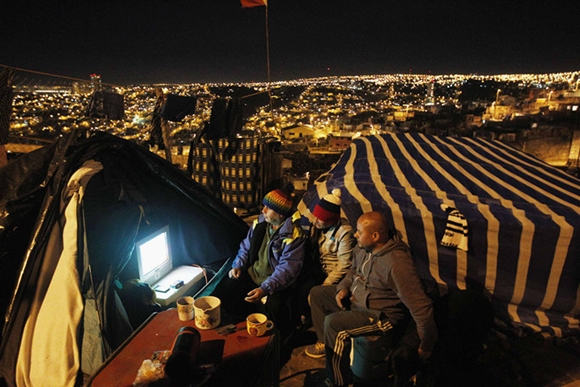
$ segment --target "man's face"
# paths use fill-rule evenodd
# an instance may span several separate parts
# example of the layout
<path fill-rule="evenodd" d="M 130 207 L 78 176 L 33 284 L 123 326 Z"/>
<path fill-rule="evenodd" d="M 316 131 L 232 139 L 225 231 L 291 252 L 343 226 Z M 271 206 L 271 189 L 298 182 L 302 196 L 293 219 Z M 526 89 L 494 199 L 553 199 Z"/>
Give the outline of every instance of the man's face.
<path fill-rule="evenodd" d="M 359 247 L 363 248 L 367 250 L 372 251 L 372 249 L 375 245 L 375 240 L 374 235 L 375 233 L 371 231 L 367 223 L 363 222 L 357 221 L 356 231 L 354 235 L 357 240 Z"/>
<path fill-rule="evenodd" d="M 327 229 L 334 225 L 337 222 L 326 222 L 316 218 L 315 222 L 314 224 L 317 229 Z"/>
<path fill-rule="evenodd" d="M 284 219 L 284 217 L 273 210 L 266 206 L 264 206 L 262 210 L 262 213 L 264 216 L 265 221 L 275 226 L 278 226 L 283 223 Z"/>

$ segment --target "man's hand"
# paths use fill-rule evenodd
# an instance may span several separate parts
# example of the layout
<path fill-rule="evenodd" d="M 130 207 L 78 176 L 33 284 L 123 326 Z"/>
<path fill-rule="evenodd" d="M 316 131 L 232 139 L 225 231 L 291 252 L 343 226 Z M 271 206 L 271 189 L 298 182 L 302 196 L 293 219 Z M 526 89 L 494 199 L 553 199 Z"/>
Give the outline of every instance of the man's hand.
<path fill-rule="evenodd" d="M 349 297 L 349 291 L 345 289 L 342 289 L 336 294 L 335 299 L 337 304 L 342 310 L 346 310 L 346 307 L 343 305 L 342 300 Z"/>
<path fill-rule="evenodd" d="M 229 274 L 229 278 L 239 279 L 239 278 L 241 274 L 241 269 L 237 268 L 234 268 L 230 270 L 228 276 Z"/>
<path fill-rule="evenodd" d="M 260 288 L 259 287 L 254 289 L 247 293 L 247 298 L 246 296 L 245 301 L 250 302 L 260 302 L 260 301 L 265 295 L 264 291 Z"/>

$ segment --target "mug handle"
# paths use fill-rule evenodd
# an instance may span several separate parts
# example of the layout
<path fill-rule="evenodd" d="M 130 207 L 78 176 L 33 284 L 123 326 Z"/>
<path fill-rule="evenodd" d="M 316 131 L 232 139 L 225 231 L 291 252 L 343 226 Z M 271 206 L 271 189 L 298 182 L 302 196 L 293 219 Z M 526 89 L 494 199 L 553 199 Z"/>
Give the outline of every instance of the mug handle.
<path fill-rule="evenodd" d="M 274 325 L 273 321 L 269 320 L 267 320 L 266 323 L 266 330 L 271 330 L 274 326 Z"/>

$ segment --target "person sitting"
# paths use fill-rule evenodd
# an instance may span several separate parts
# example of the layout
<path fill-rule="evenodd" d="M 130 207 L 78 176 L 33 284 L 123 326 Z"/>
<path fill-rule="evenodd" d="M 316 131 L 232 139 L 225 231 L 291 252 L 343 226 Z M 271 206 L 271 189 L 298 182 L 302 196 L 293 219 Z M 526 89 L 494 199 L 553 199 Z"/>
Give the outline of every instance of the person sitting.
<path fill-rule="evenodd" d="M 356 243 L 352 227 L 345 218 L 341 218 L 341 191 L 337 187 L 329 194 L 324 196 L 315 206 L 312 213 L 316 220 L 311 224 L 309 235 L 310 253 L 305 258 L 303 273 L 297 297 L 298 308 L 302 318 L 302 324 L 309 326 L 310 307 L 307 299 L 311 288 L 316 285 L 327 285 L 336 284 L 344 277 L 351 265 L 352 259 L 352 251 Z"/>
<path fill-rule="evenodd" d="M 302 269 L 306 236 L 303 230 L 294 224 L 292 215 L 293 201 L 292 195 L 293 187 L 290 183 L 285 188 L 272 190 L 263 199 L 263 211 L 253 223 L 245 239 L 241 241 L 239 249 L 228 275 L 216 288 L 213 295 L 221 299 L 223 309 L 236 318 L 245 319 L 248 314 L 255 312 L 266 313 L 272 320 L 284 339 L 290 335 L 294 326 L 292 321 L 297 321 L 297 316 L 293 315 L 290 305 L 294 291 L 293 286 Z"/>
<path fill-rule="evenodd" d="M 326 377 L 323 386 L 344 386 L 352 383 L 353 376 L 350 367 L 351 338 L 366 335 L 380 335 L 391 336 L 394 342 L 404 331 L 410 316 L 415 321 L 420 341 L 417 353 L 420 360 L 427 360 L 430 356 L 437 338 L 437 328 L 435 322 L 432 301 L 425 293 L 413 262 L 408 245 L 401 240 L 399 233 L 390 229 L 385 216 L 378 212 L 367 212 L 358 217 L 355 235 L 358 244 L 353 251 L 353 263 L 347 274 L 338 285 L 312 287 L 310 294 L 312 320 L 318 342 L 306 348 L 306 355 L 313 357 L 326 356 Z"/>
<path fill-rule="evenodd" d="M 142 282 L 137 279 L 132 279 L 125 282 L 123 285 L 120 295 L 121 300 L 126 311 L 131 325 L 134 330 L 138 328 L 151 314 L 162 311 L 162 307 L 156 302 L 156 298 L 155 291 L 146 283 Z"/>

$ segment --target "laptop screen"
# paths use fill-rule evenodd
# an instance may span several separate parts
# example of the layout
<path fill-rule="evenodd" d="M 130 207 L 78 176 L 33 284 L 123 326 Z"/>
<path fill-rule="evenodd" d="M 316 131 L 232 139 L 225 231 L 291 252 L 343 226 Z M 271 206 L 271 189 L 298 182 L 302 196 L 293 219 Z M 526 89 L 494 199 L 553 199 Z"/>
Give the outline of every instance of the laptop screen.
<path fill-rule="evenodd" d="M 136 247 L 139 271 L 139 280 L 152 285 L 173 269 L 171 250 L 169 226 L 168 225 L 150 234 L 146 237 L 136 242 Z"/>

